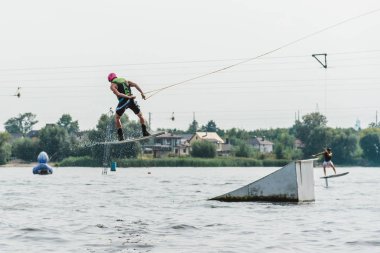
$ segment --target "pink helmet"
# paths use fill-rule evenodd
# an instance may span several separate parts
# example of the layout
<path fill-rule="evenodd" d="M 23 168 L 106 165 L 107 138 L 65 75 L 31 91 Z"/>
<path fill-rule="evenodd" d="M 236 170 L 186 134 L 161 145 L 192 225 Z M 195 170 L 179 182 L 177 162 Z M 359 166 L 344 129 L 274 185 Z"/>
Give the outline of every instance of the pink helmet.
<path fill-rule="evenodd" d="M 117 78 L 116 74 L 114 73 L 110 73 L 108 76 L 108 81 L 111 82 L 112 82 L 113 79 Z"/>

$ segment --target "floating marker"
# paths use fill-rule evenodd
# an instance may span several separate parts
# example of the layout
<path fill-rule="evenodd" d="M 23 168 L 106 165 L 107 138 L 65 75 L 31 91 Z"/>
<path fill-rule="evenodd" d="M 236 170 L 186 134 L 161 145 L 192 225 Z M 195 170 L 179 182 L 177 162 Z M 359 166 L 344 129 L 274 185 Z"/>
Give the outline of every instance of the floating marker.
<path fill-rule="evenodd" d="M 111 171 L 116 171 L 117 165 L 117 163 L 115 162 L 111 162 Z"/>

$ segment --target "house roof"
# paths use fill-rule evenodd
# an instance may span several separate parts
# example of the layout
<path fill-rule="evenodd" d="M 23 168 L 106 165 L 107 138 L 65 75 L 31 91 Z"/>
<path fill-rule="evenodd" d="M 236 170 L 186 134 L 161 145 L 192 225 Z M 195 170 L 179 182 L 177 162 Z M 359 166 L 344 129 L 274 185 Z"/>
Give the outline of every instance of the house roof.
<path fill-rule="evenodd" d="M 187 141 L 188 141 L 192 138 L 193 134 L 180 134 L 178 135 L 182 137 L 181 138 Z"/>
<path fill-rule="evenodd" d="M 175 135 L 171 133 L 164 133 L 166 134 L 159 135 L 154 138 L 159 139 L 180 139 L 183 138 L 179 135 Z"/>
<path fill-rule="evenodd" d="M 170 151 L 171 149 L 172 148 L 168 145 L 165 145 L 155 144 L 153 145 L 143 145 L 144 148 L 148 148 L 152 150 L 159 151 Z"/>
<path fill-rule="evenodd" d="M 256 137 L 255 139 L 254 137 L 252 141 L 258 143 L 260 145 L 273 145 L 273 142 L 267 140 L 261 137 Z"/>
<path fill-rule="evenodd" d="M 224 143 L 224 140 L 215 132 L 196 132 L 191 139 L 195 138 L 198 139 L 205 140 L 213 142 Z"/>

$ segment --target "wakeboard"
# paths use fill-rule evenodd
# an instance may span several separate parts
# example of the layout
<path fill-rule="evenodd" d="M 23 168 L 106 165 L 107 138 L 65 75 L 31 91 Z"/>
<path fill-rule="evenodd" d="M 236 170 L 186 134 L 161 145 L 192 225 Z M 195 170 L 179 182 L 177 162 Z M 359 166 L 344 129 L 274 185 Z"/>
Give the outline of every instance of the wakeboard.
<path fill-rule="evenodd" d="M 100 145 L 111 145 L 124 144 L 128 143 L 137 142 L 149 139 L 160 135 L 165 134 L 165 132 L 164 131 L 160 131 L 162 132 L 153 133 L 148 136 L 142 136 L 142 137 L 126 139 L 121 141 L 115 140 L 115 141 L 97 142 L 92 144 L 91 146 Z"/>
<path fill-rule="evenodd" d="M 345 172 L 343 173 L 337 174 L 321 177 L 320 176 L 321 179 L 332 178 L 337 177 L 344 176 L 348 174 L 349 174 L 349 172 Z"/>

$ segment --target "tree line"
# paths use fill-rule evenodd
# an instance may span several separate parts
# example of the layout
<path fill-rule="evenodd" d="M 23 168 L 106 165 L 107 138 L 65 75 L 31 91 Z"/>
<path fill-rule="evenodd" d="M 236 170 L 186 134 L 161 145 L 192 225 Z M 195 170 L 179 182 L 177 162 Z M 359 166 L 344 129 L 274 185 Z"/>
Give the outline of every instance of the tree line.
<path fill-rule="evenodd" d="M 187 130 L 171 129 L 162 129 L 176 134 L 187 133 L 193 134 L 197 131 L 216 132 L 233 146 L 232 156 L 239 158 L 252 158 L 260 160 L 269 159 L 281 159 L 285 160 L 306 159 L 328 147 L 332 148 L 334 162 L 340 164 L 373 166 L 380 165 L 380 125 L 372 122 L 366 129 L 340 128 L 332 128 L 327 126 L 327 117 L 317 112 L 303 115 L 302 120 L 298 120 L 289 128 L 259 129 L 249 131 L 235 128 L 225 130 L 218 128 L 216 123 L 212 120 L 201 126 L 194 120 L 190 123 Z M 28 162 L 35 161 L 37 154 L 44 149 L 50 155 L 52 161 L 58 161 L 70 157 L 88 157 L 98 165 L 103 163 L 105 158 L 104 145 L 90 145 L 108 139 L 116 139 L 113 115 L 102 114 L 93 130 L 79 131 L 79 122 L 73 120 L 69 114 L 63 114 L 56 123 L 47 125 L 39 130 L 35 136 L 31 131 L 37 122 L 36 115 L 28 112 L 7 120 L 4 124 L 6 132 L 0 132 L 0 164 L 4 164 L 13 159 L 20 159 Z M 111 157 L 115 159 L 136 158 L 140 154 L 143 143 L 129 143 L 125 145 L 111 145 L 109 152 Z M 216 157 L 215 146 L 207 142 L 195 142 L 192 147 L 192 157 Z M 274 149 L 272 153 L 261 153 L 248 144 L 247 140 L 255 137 L 264 137 L 274 143 Z M 140 125 L 124 116 L 122 123 L 127 137 L 132 138 L 140 136 Z"/>

